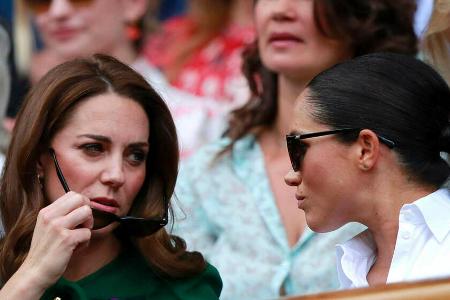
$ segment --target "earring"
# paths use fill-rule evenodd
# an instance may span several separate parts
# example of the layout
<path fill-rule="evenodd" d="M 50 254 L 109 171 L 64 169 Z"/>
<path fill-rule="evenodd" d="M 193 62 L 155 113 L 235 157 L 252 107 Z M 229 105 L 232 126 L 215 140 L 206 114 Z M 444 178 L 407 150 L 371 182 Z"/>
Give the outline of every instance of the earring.
<path fill-rule="evenodd" d="M 41 189 L 45 188 L 44 187 L 43 182 L 43 176 L 38 173 L 37 175 L 37 179 Z"/>
<path fill-rule="evenodd" d="M 369 168 L 370 167 L 365 164 L 362 164 L 362 169 L 364 170 L 368 170 Z"/>
<path fill-rule="evenodd" d="M 140 39 L 142 34 L 141 30 L 138 25 L 137 23 L 130 23 L 126 24 L 126 35 L 128 39 L 134 42 Z"/>

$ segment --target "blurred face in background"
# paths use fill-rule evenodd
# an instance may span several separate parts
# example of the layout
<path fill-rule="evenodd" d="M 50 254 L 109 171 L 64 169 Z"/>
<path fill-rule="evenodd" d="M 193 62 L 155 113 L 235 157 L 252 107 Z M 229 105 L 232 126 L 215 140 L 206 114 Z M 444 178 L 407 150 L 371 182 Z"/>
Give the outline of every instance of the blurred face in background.
<path fill-rule="evenodd" d="M 32 0 L 24 0 L 26 5 L 30 8 L 34 15 L 36 25 L 46 47 L 54 51 L 63 57 L 69 58 L 89 55 L 95 53 L 104 53 L 119 57 L 121 56 L 121 49 L 125 46 L 131 47 L 131 42 L 127 39 L 126 32 L 126 25 L 131 22 L 138 20 L 145 12 L 146 4 L 147 0 L 140 0 L 136 1 L 128 0 L 44 0 L 40 1 Z"/>
<path fill-rule="evenodd" d="M 323 70 L 333 65 L 338 62 L 351 57 L 352 53 L 351 49 L 344 41 L 327 37 L 318 29 L 315 23 L 314 12 L 314 0 L 258 0 L 255 5 L 255 23 L 258 39 L 258 45 L 261 57 L 264 64 L 267 68 L 277 73 L 291 77 L 311 78 Z"/>

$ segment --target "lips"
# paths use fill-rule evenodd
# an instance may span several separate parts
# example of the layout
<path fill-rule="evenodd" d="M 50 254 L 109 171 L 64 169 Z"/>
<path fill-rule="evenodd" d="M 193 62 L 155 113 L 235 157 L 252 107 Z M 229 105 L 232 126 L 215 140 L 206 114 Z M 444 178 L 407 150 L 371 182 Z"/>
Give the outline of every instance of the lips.
<path fill-rule="evenodd" d="M 117 213 L 119 206 L 119 204 L 113 199 L 101 197 L 96 197 L 98 198 L 91 198 L 91 207 L 96 209 L 99 210 L 115 214 Z"/>
<path fill-rule="evenodd" d="M 298 204 L 298 208 L 301 209 L 305 208 L 304 207 L 305 198 L 306 197 L 302 196 L 296 194 L 296 196 L 295 196 L 297 200 Z"/>
<path fill-rule="evenodd" d="M 288 43 L 300 43 L 304 41 L 299 37 L 293 34 L 286 32 L 274 32 L 276 33 L 272 33 L 269 37 L 269 43 L 273 44 L 280 45 Z"/>
<path fill-rule="evenodd" d="M 58 29 L 51 32 L 52 37 L 58 40 L 63 41 L 70 39 L 77 34 L 77 30 L 76 30 L 72 28 L 64 27 L 66 28 L 58 28 Z"/>

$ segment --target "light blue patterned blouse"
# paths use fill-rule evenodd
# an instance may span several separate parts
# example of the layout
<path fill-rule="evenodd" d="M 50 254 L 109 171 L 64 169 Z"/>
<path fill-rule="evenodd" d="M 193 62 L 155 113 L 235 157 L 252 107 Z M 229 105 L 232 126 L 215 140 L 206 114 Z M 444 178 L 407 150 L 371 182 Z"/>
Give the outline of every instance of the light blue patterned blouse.
<path fill-rule="evenodd" d="M 319 292 L 338 288 L 335 258 L 335 245 L 351 238 L 363 229 L 360 225 L 354 224 L 329 234 L 315 234 L 308 227 L 294 248 L 289 248 L 287 236 L 272 193 L 264 165 L 263 154 L 253 135 L 249 135 L 236 143 L 231 154 L 226 155 L 215 163 L 212 163 L 217 152 L 230 143 L 227 138 L 206 146 L 182 165 L 176 189 L 178 204 L 184 212 L 177 209 L 175 213 L 176 219 L 174 233 L 185 239 L 190 250 L 197 250 L 203 253 L 209 262 L 219 270 L 224 284 L 221 299 L 226 300 L 252 299 L 253 300 L 278 298 L 282 289 L 289 295 L 295 295 Z"/>

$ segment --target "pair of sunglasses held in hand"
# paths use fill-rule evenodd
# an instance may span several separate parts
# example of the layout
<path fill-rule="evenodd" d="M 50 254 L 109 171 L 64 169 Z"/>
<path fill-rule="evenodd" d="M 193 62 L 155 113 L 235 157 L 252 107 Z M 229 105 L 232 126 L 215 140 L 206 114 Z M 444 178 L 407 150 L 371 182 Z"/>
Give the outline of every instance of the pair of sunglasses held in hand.
<path fill-rule="evenodd" d="M 92 208 L 92 211 L 94 219 L 94 224 L 93 229 L 97 229 L 102 228 L 114 222 L 119 222 L 124 231 L 131 236 L 140 237 L 151 235 L 163 227 L 168 224 L 168 200 L 164 196 L 165 209 L 163 218 L 144 218 L 129 216 L 120 217 L 114 214 Z M 54 162 L 57 174 L 58 177 L 66 193 L 70 191 L 70 189 L 59 166 L 54 149 L 50 148 L 49 151 Z"/>

